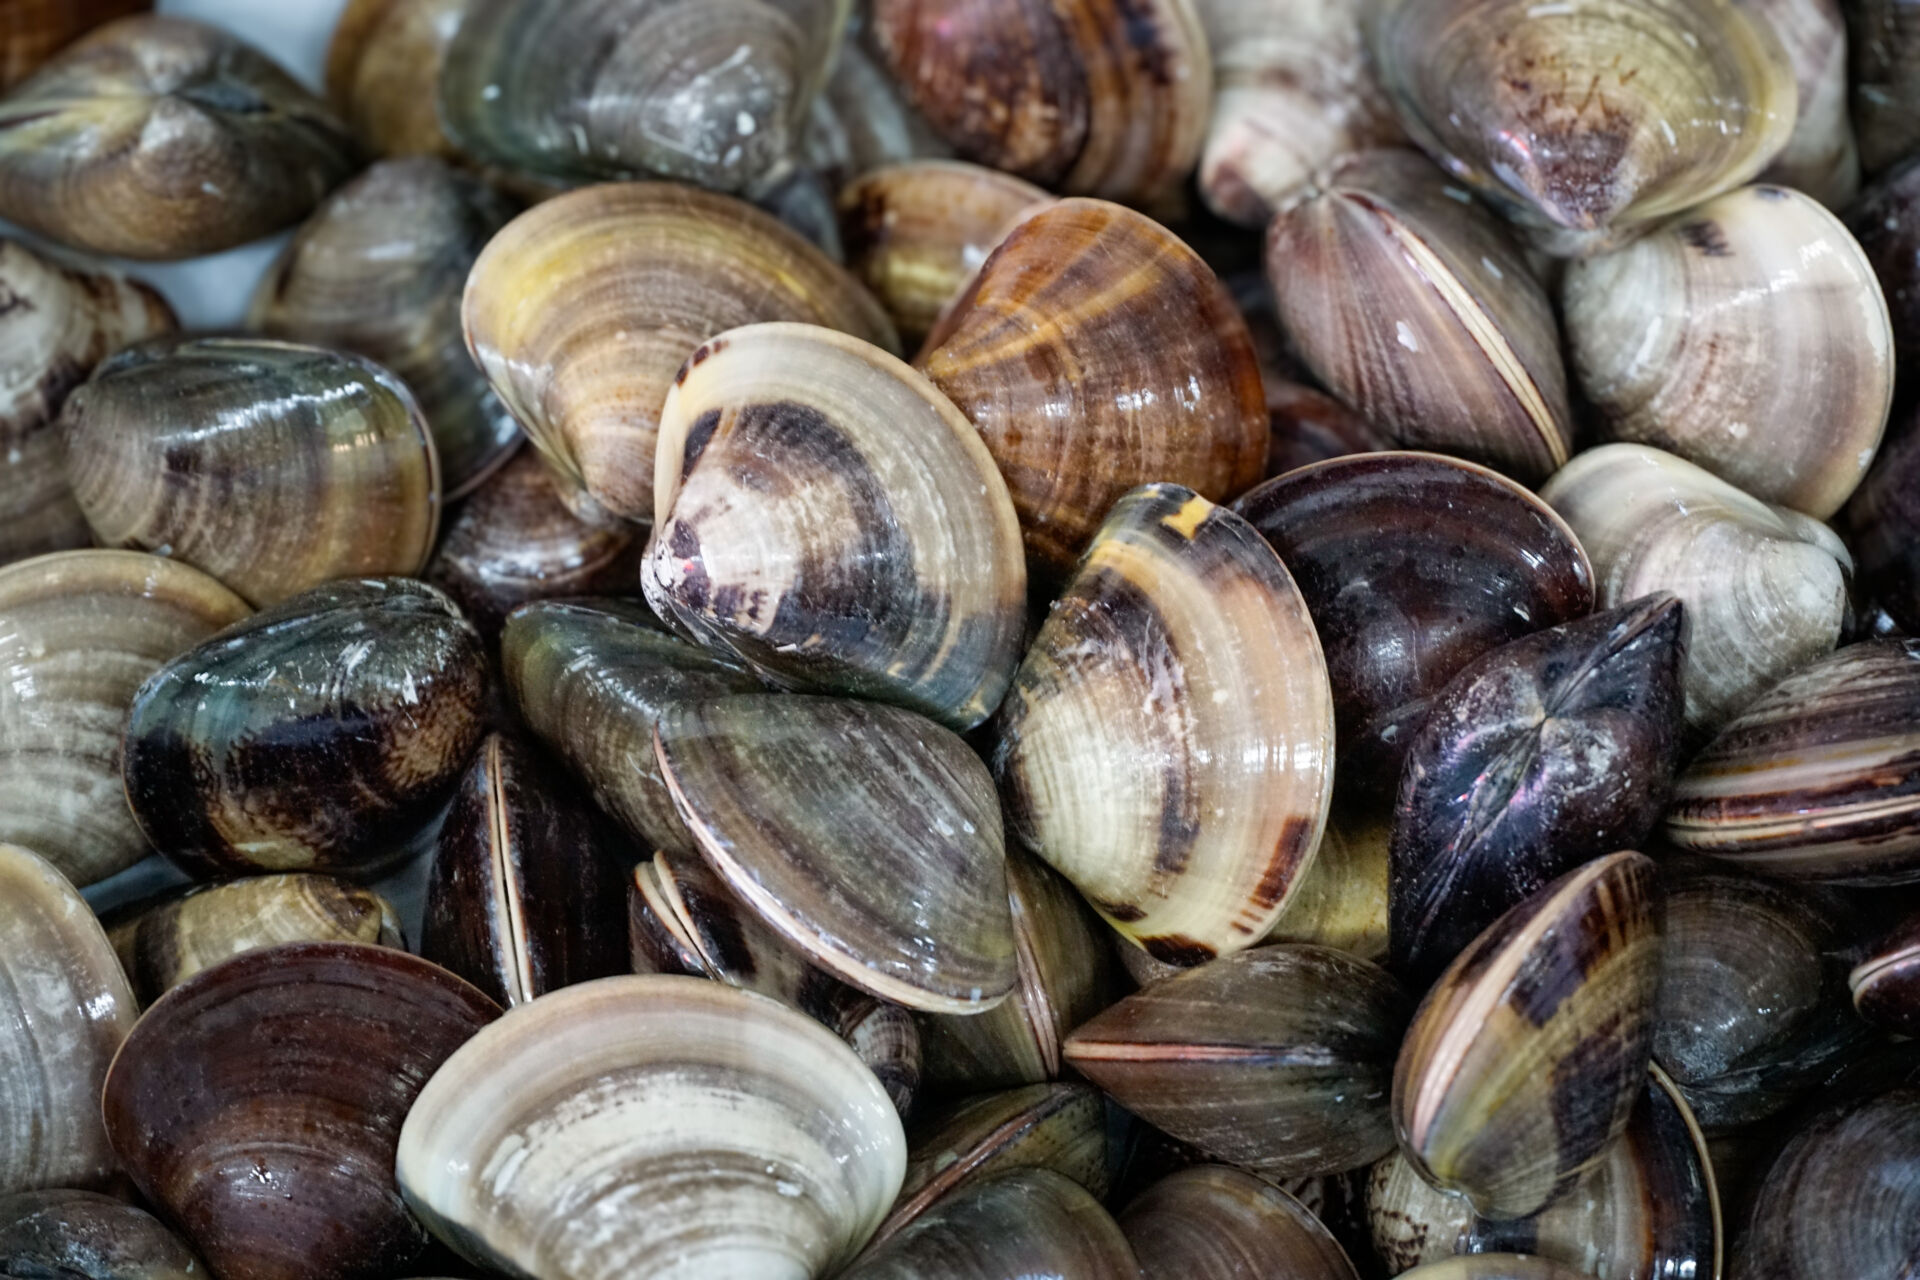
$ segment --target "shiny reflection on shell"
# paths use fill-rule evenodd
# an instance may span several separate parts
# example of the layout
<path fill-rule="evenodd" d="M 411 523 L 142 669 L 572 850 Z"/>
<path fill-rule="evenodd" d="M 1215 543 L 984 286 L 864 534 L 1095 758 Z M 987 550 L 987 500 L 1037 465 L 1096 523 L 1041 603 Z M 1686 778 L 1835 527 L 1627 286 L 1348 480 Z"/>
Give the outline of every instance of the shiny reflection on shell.
<path fill-rule="evenodd" d="M 1223 1165 L 1204 1165 L 1182 1170 L 1155 1184 L 1129 1204 L 1118 1220 L 1140 1261 L 1143 1280 L 1238 1280 L 1262 1277 L 1286 1277 L 1290 1280 L 1358 1280 L 1353 1264 L 1324 1225 L 1295 1198 L 1255 1176 Z"/>
<path fill-rule="evenodd" d="M 470 0 L 347 0 L 328 47 L 325 75 L 328 98 L 361 144 L 376 156 L 437 155 L 453 159 L 458 153 L 441 128 L 436 94 L 422 91 L 422 85 L 437 85 L 446 50 L 458 28 Z"/>
<path fill-rule="evenodd" d="M 1911 918 L 1875 945 L 1850 974 L 1849 982 L 1856 1010 L 1864 1020 L 1888 1032 L 1920 1039 L 1920 917 Z"/>
<path fill-rule="evenodd" d="M 188 1245 L 149 1214 L 110 1196 L 80 1190 L 54 1190 L 0 1196 L 0 1273 L 18 1277 L 48 1277 L 60 1280 L 206 1280 L 207 1270 Z"/>

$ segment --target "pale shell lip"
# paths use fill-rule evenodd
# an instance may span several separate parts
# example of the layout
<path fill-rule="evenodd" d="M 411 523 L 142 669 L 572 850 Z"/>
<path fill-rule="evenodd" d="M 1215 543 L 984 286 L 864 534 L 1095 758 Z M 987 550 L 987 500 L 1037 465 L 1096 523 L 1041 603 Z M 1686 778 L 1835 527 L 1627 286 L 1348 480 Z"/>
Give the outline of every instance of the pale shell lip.
<path fill-rule="evenodd" d="M 1915 941 L 1897 949 L 1872 957 L 1856 966 L 1849 974 L 1849 988 L 1857 996 L 1862 990 L 1870 987 L 1891 972 L 1920 961 L 1920 941 Z"/>

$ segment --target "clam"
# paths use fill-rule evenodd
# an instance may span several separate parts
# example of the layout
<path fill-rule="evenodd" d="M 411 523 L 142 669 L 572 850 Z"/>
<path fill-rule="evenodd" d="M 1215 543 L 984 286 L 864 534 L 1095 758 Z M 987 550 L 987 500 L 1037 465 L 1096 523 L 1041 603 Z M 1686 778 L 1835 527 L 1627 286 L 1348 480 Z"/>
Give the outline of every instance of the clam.
<path fill-rule="evenodd" d="M 54 423 L 67 396 L 104 358 L 128 344 L 174 328 L 173 312 L 155 292 L 118 275 L 65 268 L 11 239 L 0 239 L 0 564 L 35 554 L 87 546 L 92 534 L 66 483 L 64 450 Z"/>
<path fill-rule="evenodd" d="M 136 903 L 106 919 L 108 935 L 143 1006 L 203 970 L 245 952 L 292 942 L 325 941 L 369 943 L 405 949 L 400 923 L 393 905 L 374 891 L 325 876 L 292 873 L 199 887 L 149 903 Z"/>
<path fill-rule="evenodd" d="M 1879 609 L 1886 611 L 1897 630 L 1920 631 L 1920 474 L 1920 407 L 1920 402 L 1899 411 L 1899 419 L 1843 516 L 1842 527 L 1851 535 L 1850 544 L 1858 559 L 1861 583 Z"/>
<path fill-rule="evenodd" d="M 437 85 L 447 50 L 470 0 L 347 0 L 327 50 L 325 77 L 329 99 L 356 139 L 370 152 L 379 156 L 437 155 L 453 159 L 458 153 L 441 128 L 436 94 L 422 91 L 422 85 Z"/>
<path fill-rule="evenodd" d="M 1274 547 L 1295 577 L 1324 644 L 1333 689 L 1343 791 L 1381 800 L 1394 794 L 1400 782 L 1402 760 L 1434 697 L 1466 664 L 1512 639 L 1586 615 L 1594 604 L 1594 573 L 1579 542 L 1558 515 L 1521 486 L 1473 464 L 1429 454 L 1381 453 L 1341 458 L 1297 469 L 1250 492 L 1235 507 Z"/>
<path fill-rule="evenodd" d="M 1390 0 L 1371 14 L 1370 41 L 1380 77 L 1410 135 L 1442 165 L 1525 224 L 1555 232 L 1565 248 L 1606 240 L 1740 186 L 1764 169 L 1789 141 L 1796 121 L 1797 91 L 1793 67 L 1769 21 L 1726 0 L 1606 0 L 1564 8 L 1514 0 Z"/>
<path fill-rule="evenodd" d="M 1751 14 L 1768 20 L 1787 54 L 1797 83 L 1797 110 L 1794 130 L 1785 146 L 1760 178 L 1803 191 L 1832 209 L 1851 201 L 1861 182 L 1859 154 L 1849 113 L 1848 38 L 1842 0 L 1738 0 Z"/>
<path fill-rule="evenodd" d="M 1590 1280 L 1585 1272 L 1532 1255 L 1500 1253 L 1454 1257 L 1422 1266 L 1404 1274 L 1407 1280 Z"/>
<path fill-rule="evenodd" d="M 1666 822 L 1667 839 L 1681 848 L 1727 860 L 1744 870 L 1776 877 L 1872 885 L 1920 883 L 1920 706 L 1920 640 L 1882 640 L 1851 645 L 1794 673 L 1749 705 L 1691 764 L 1676 783 Z"/>
<path fill-rule="evenodd" d="M 1891 316 L 1896 359 L 1903 369 L 1920 363 L 1920 153 L 1912 159 L 1888 171 L 1845 212 L 1845 222 L 1876 274 Z"/>
<path fill-rule="evenodd" d="M 1854 1004 L 1861 1018 L 1882 1029 L 1912 1038 L 1920 1038 L 1920 917 L 1911 917 L 1873 946 L 1848 977 Z"/>
<path fill-rule="evenodd" d="M 122 735 L 135 692 L 154 671 L 217 631 L 247 616 L 247 604 L 214 580 L 184 564 L 138 553 L 113 551 L 76 551 L 51 554 L 0 568 L 0 811 L 0 842 L 18 842 L 36 850 L 82 888 L 120 872 L 147 855 L 149 848 L 125 800 L 121 779 Z"/>
<path fill-rule="evenodd" d="M 1853 117 L 1863 166 L 1868 175 L 1877 174 L 1920 148 L 1920 75 L 1920 12 L 1911 0 L 1847 0 Z"/>
<path fill-rule="evenodd" d="M 354 145 L 330 110 L 266 57 L 217 28 L 174 18 L 138 15 L 113 23 L 71 44 L 0 102 L 0 216 L 73 248 L 146 260 L 184 258 L 235 247 L 299 221 L 358 165 Z"/>
<path fill-rule="evenodd" d="M 463 312 L 469 348 L 498 393 L 560 476 L 575 511 L 647 520 L 653 513 L 655 437 L 661 408 L 688 353 L 716 333 L 756 322 L 790 320 L 836 327 L 891 350 L 896 339 L 884 312 L 862 288 L 808 242 L 751 206 L 727 197 L 669 183 L 632 183 L 588 188 L 547 201 L 516 218 L 483 251 L 469 278 Z"/>
<path fill-rule="evenodd" d="M 1298 1200 L 1253 1175 L 1221 1165 L 1202 1165 L 1177 1172 L 1151 1187 L 1127 1207 L 1118 1220 L 1140 1263 L 1143 1280 L 1237 1280 L 1241 1278 L 1286 1277 L 1290 1280 L 1357 1280 L 1357 1271 L 1333 1236 Z"/>
<path fill-rule="evenodd" d="M 1170 232 L 1140 214 L 1098 201 L 1064 199 L 1029 216 L 1001 242 L 928 340 L 916 363 L 981 432 L 1005 476 L 1027 539 L 1030 566 L 1042 573 L 1064 577 L 1116 501 L 1129 489 L 1156 481 L 1187 486 L 1212 501 L 1223 501 L 1259 480 L 1268 436 L 1259 371 L 1244 321 L 1206 264 Z"/>
<path fill-rule="evenodd" d="M 5 91 L 38 68 L 48 57 L 80 35 L 111 20 L 151 8 L 153 0 L 12 0 L 6 11 L 7 26 L 0 34 L 0 91 Z"/>
<path fill-rule="evenodd" d="M 74 495 L 100 543 L 160 552 L 203 569 L 258 606 L 275 603 L 322 582 L 355 575 L 416 574 L 432 550 L 439 517 L 440 475 L 435 449 L 413 398 L 396 377 L 364 359 L 310 347 L 252 339 L 186 337 L 155 340 L 111 357 L 67 400 L 61 419 Z"/>
<path fill-rule="evenodd" d="M 1390 1149 L 1394 1137 L 1387 1105 L 1391 1058 L 1406 1020 L 1406 1001 L 1396 983 L 1380 968 L 1348 954 L 1313 945 L 1289 944 L 1236 953 L 1151 985 L 1076 1029 L 1064 1045 L 1067 1062 L 1134 1114 L 1213 1157 L 1276 1178 L 1339 1172 L 1370 1163 Z"/>
<path fill-rule="evenodd" d="M 1391 815 L 1362 812 L 1358 807 L 1336 806 L 1332 811 L 1318 852 L 1266 938 L 1270 942 L 1306 942 L 1332 947 L 1369 960 L 1383 961 L 1389 950 L 1389 900 Z"/>
<path fill-rule="evenodd" d="M 438 840 L 428 891 L 421 953 L 509 1007 L 570 984 L 629 971 L 625 883 L 616 842 L 573 786 L 519 738 L 495 733 L 486 737 L 466 774 Z"/>
<path fill-rule="evenodd" d="M 402 1124 L 430 1075 L 500 1012 L 481 993 L 439 967 L 395 949 L 344 943 L 299 943 L 250 952 L 205 971 L 167 994 L 142 1018 L 115 1059 L 104 1089 L 104 1115 L 113 1150 L 141 1193 L 179 1225 L 222 1280 L 263 1280 L 314 1275 L 396 1275 L 426 1254 L 431 1240 L 397 1195 L 393 1167 Z"/>
<path fill-rule="evenodd" d="M 905 1134 L 879 1083 L 838 1039 L 810 1019 L 771 999 L 701 979 L 649 976 L 606 979 L 565 989 L 515 1009 L 456 1053 L 427 1085 L 405 1122 L 398 1158 L 399 1181 L 408 1202 L 440 1238 L 480 1265 L 521 1275 L 568 1278 L 746 1276 L 793 1280 L 833 1273 L 866 1243 L 900 1185 L 906 1162 Z"/>
<path fill-rule="evenodd" d="M 804 168 L 820 175 L 830 191 L 839 191 L 857 177 L 873 169 L 918 158 L 932 159 L 950 156 L 952 151 L 905 99 L 900 87 L 869 51 L 858 21 L 850 24 L 823 90 L 813 101 L 803 138 Z"/>
<path fill-rule="evenodd" d="M 905 709 L 829 698 L 744 694 L 676 704 L 654 730 L 658 762 L 676 807 L 705 858 L 761 918 L 812 962 L 846 983 L 886 1000 L 925 1012 L 982 1012 L 1008 996 L 1018 977 L 1006 879 L 1001 817 L 990 774 L 960 738 Z"/>
<path fill-rule="evenodd" d="M 994 768 L 1004 791 L 1010 827 L 1022 843 L 1070 880 L 1116 929 L 1159 960 L 1189 965 L 1256 944 L 1271 929 L 1314 857 L 1324 828 L 1333 782 L 1333 703 L 1315 626 L 1287 568 L 1244 519 L 1177 485 L 1149 485 L 1120 500 L 1036 637 L 995 724 Z"/>
<path fill-rule="evenodd" d="M 1540 493 L 1570 525 L 1594 561 L 1600 607 L 1610 609 L 1659 591 L 1680 597 L 1687 615 L 1686 716 L 1690 734 L 1704 739 L 1775 681 L 1835 648 L 1847 615 L 1851 557 L 1833 531 L 1807 516 L 1766 504 L 1687 461 L 1647 446 L 1617 443 L 1586 451 L 1553 477 Z"/>
<path fill-rule="evenodd" d="M 139 690 L 128 722 L 123 760 L 126 793 L 141 828 L 168 860 L 196 877 L 294 871 L 373 873 L 413 854 L 413 842 L 442 814 L 481 734 L 486 676 L 481 639 L 443 594 L 423 584 L 396 579 L 341 582 L 314 589 L 230 627 L 161 668 Z"/>
<path fill-rule="evenodd" d="M 1020 214 L 1051 199 L 1044 190 L 1011 175 L 959 161 L 925 159 L 887 165 L 865 172 L 840 191 L 838 199 L 839 225 L 850 268 L 884 305 L 907 342 L 922 341 L 935 327 L 942 312 L 959 295 Z"/>
<path fill-rule="evenodd" d="M 57 1277 L 61 1280 L 204 1280 L 208 1271 L 186 1244 L 146 1212 L 108 1196 L 80 1190 L 52 1190 L 0 1196 L 0 1267 L 11 1275 Z"/>
<path fill-rule="evenodd" d="M 98 1098 L 110 1062 L 138 1016 L 133 994 L 100 925 L 72 885 L 49 863 L 22 847 L 0 843 L 0 1195 L 37 1189 L 105 1184 L 117 1168 L 101 1124 Z"/>
<path fill-rule="evenodd" d="M 1265 386 L 1270 423 L 1270 434 L 1266 475 L 1271 479 L 1302 466 L 1356 453 L 1384 451 L 1392 447 L 1390 441 L 1346 405 L 1326 393 L 1298 382 L 1267 376 Z"/>
<path fill-rule="evenodd" d="M 883 59 L 914 105 L 963 158 L 1066 192 L 1147 205 L 1169 201 L 1193 171 L 1204 142 L 1213 92 L 1213 68 L 1205 33 L 1192 0 L 875 0 L 870 30 Z"/>
<path fill-rule="evenodd" d="M 521 436 L 513 419 L 464 350 L 459 308 L 468 273 L 485 244 L 512 217 L 513 206 L 483 183 L 432 158 L 417 157 L 379 163 L 330 196 L 299 231 L 261 281 L 252 303 L 249 327 L 269 336 L 357 353 L 391 370 L 412 390 L 435 440 L 446 498 L 457 498 L 472 490 L 511 455 Z"/>
<path fill-rule="evenodd" d="M 849 12 L 848 0 L 613 0 L 584 7 L 570 0 L 470 0 L 445 52 L 438 83 L 440 118 L 449 136 L 466 153 L 502 168 L 573 182 L 651 175 L 733 193 L 760 189 L 792 166 L 810 101 L 823 83 Z"/>
<path fill-rule="evenodd" d="M 1077 1183 L 1049 1170 L 1036 1167 L 976 1182 L 937 1204 L 840 1274 L 840 1280 L 1003 1280 L 1008 1277 L 1073 1277 L 1077 1280 L 1137 1280 L 1140 1265 L 1117 1224 L 1096 1199 Z"/>
<path fill-rule="evenodd" d="M 597 802 L 644 846 L 692 854 L 696 848 L 677 815 L 652 750 L 652 730 L 668 709 L 680 701 L 760 689 L 760 683 L 743 669 L 665 634 L 644 605 L 601 602 L 540 602 L 521 607 L 509 616 L 501 634 L 502 676 L 524 721 L 586 784 Z"/>
<path fill-rule="evenodd" d="M 1893 389 L 1894 351 L 1887 309 L 1869 260 L 1836 217 L 1807 195 L 1782 187 L 1752 186 L 1723 195 L 1654 230 L 1626 247 L 1570 264 L 1563 286 L 1563 306 L 1573 366 L 1610 439 L 1652 445 L 1692 461 L 1754 496 L 1823 520 L 1837 512 L 1865 474 L 1886 425 Z"/>
<path fill-rule="evenodd" d="M 771 323 L 729 331 L 695 350 L 668 395 L 659 418 L 653 536 L 643 583 L 657 614 L 710 648 L 735 655 L 773 684 L 898 702 L 961 731 L 974 727 L 998 706 L 1018 663 L 1026 620 L 1026 569 L 1014 507 L 989 452 L 967 420 L 925 377 L 877 347 L 827 328 Z"/>
<path fill-rule="evenodd" d="M 1391 937 L 1396 970 L 1423 988 L 1488 925 L 1553 879 L 1615 849 L 1640 847 L 1659 822 L 1678 761 L 1682 720 L 1683 608 L 1672 595 L 1657 595 L 1514 641 L 1468 665 L 1438 696 L 1408 752 L 1392 838 Z"/>
<path fill-rule="evenodd" d="M 1557 329 L 1548 297 L 1496 220 L 1412 151 L 1365 152 L 1341 163 L 1310 193 L 1277 216 L 1268 233 L 1266 264 L 1284 326 L 1317 379 L 1403 448 L 1429 448 L 1468 457 L 1533 484 L 1564 463 L 1572 451 L 1572 430 Z"/>

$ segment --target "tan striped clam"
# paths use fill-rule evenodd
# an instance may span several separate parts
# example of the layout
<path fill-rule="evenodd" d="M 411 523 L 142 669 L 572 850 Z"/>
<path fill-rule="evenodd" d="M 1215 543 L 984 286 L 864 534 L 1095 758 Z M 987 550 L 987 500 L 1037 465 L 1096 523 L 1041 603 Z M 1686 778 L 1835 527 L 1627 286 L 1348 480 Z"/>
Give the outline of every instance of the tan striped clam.
<path fill-rule="evenodd" d="M 1262 1179 L 1225 1165 L 1200 1165 L 1179 1171 L 1153 1185 L 1128 1205 L 1118 1220 L 1139 1259 L 1144 1280 L 1228 1280 L 1248 1276 L 1284 1276 L 1299 1280 L 1358 1280 L 1353 1263 L 1320 1220 L 1295 1198 Z"/>
<path fill-rule="evenodd" d="M 441 128 L 436 94 L 422 91 L 422 85 L 437 83 L 447 47 L 458 27 L 468 0 L 347 0 L 328 46 L 325 76 L 329 100 L 363 148 L 378 156 L 437 155 L 452 159 L 458 152 Z"/>

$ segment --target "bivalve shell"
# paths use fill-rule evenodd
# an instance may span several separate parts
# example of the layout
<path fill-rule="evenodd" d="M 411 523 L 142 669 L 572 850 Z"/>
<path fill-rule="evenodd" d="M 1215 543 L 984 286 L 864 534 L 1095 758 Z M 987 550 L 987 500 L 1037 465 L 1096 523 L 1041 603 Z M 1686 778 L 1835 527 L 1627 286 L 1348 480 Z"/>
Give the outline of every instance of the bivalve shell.
<path fill-rule="evenodd" d="M 470 0 L 347 0 L 328 47 L 325 76 L 329 99 L 358 141 L 369 151 L 380 156 L 437 155 L 452 159 L 459 153 L 441 128 L 436 93 L 422 91 L 422 85 L 437 85 L 448 45 L 456 32 Z"/>
<path fill-rule="evenodd" d="M 1797 83 L 1797 109 L 1794 131 L 1761 179 L 1803 191 L 1828 207 L 1837 209 L 1853 198 L 1862 180 L 1859 153 L 1849 112 L 1848 37 L 1842 0 L 1736 0 L 1752 14 L 1769 21 L 1789 58 Z"/>
<path fill-rule="evenodd" d="M 1222 1165 L 1202 1165 L 1179 1171 L 1157 1183 L 1130 1203 L 1118 1221 L 1140 1261 L 1142 1280 L 1358 1280 L 1353 1264 L 1325 1226 L 1294 1197 L 1253 1175 Z"/>
<path fill-rule="evenodd" d="M 1847 9 L 1853 115 L 1863 166 L 1870 177 L 1920 149 L 1920 66 L 1920 8 L 1910 0 L 1848 0 Z"/>
<path fill-rule="evenodd" d="M 1855 1007 L 1861 1018 L 1882 1029 L 1911 1038 L 1920 1038 L 1920 917 L 1912 917 L 1880 941 L 1854 969 L 1848 978 Z"/>
<path fill-rule="evenodd" d="M 1047 1169 L 1033 1168 L 974 1183 L 937 1204 L 842 1273 L 841 1280 L 1000 1280 L 1004 1277 L 1070 1276 L 1078 1280 L 1136 1280 L 1140 1273 L 1136 1257 L 1117 1224 L 1097 1200 L 1078 1184 Z"/>
<path fill-rule="evenodd" d="M 1845 224 L 1857 239 L 1879 282 L 1890 313 L 1897 359 L 1901 368 L 1913 367 L 1920 358 L 1920 153 L 1889 171 L 1845 211 Z"/>
<path fill-rule="evenodd" d="M 38 68 L 48 57 L 80 35 L 111 20 L 152 8 L 152 0 L 10 0 L 7 9 L 7 26 L 0 38 L 0 91 L 5 91 Z"/>
<path fill-rule="evenodd" d="M 145 1211 L 108 1196 L 80 1190 L 52 1190 L 0 1196 L 0 1267 L 16 1276 L 43 1276 L 71 1280 L 206 1280 L 208 1270 L 185 1243 Z"/>

